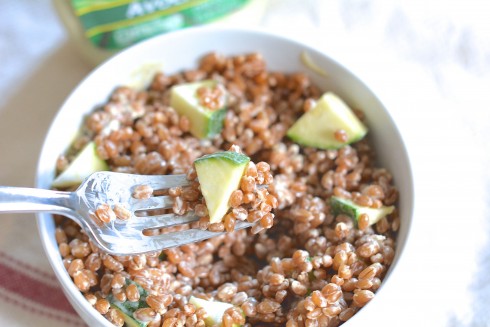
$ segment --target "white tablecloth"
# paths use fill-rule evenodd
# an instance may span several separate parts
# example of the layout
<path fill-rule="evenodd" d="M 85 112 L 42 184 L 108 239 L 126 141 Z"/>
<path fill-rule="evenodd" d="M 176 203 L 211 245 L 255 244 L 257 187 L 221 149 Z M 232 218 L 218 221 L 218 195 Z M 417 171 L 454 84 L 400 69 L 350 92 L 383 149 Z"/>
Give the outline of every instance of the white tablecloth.
<path fill-rule="evenodd" d="M 486 0 L 447 1 L 321 0 L 271 0 L 260 26 L 303 40 L 323 49 L 359 75 L 384 101 L 402 133 L 413 164 L 416 196 L 415 219 L 409 245 L 399 266 L 383 296 L 389 299 L 379 326 L 490 326 L 490 172 L 490 106 L 490 30 L 489 7 Z M 0 185 L 32 186 L 37 158 L 44 135 L 52 118 L 69 92 L 90 70 L 67 41 L 67 36 L 48 0 L 0 0 L 0 155 Z M 61 294 L 58 285 L 42 251 L 33 215 L 2 215 L 0 221 L 0 319 L 2 326 L 84 326 Z"/>

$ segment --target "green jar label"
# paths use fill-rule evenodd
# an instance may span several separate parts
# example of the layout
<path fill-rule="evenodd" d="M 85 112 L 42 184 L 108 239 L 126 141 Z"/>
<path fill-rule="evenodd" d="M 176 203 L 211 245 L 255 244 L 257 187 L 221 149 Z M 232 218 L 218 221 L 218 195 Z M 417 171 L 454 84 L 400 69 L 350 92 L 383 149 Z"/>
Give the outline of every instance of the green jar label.
<path fill-rule="evenodd" d="M 153 36 L 163 33 L 192 26 L 199 25 L 215 20 L 240 8 L 251 0 L 71 0 L 74 11 L 79 18 L 86 37 L 96 46 L 103 49 L 119 50 Z"/>

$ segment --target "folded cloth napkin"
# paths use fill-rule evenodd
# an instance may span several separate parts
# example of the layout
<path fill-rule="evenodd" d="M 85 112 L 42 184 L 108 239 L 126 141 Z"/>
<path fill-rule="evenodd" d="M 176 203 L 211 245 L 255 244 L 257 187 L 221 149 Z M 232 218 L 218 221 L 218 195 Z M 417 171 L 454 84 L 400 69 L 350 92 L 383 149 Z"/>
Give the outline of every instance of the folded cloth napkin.
<path fill-rule="evenodd" d="M 58 282 L 51 270 L 47 260 L 42 251 L 35 221 L 31 215 L 17 215 L 13 217 L 2 217 L 0 224 L 0 315 L 3 326 L 31 326 L 48 327 L 66 326 L 86 326 L 71 306 L 64 295 Z"/>
<path fill-rule="evenodd" d="M 0 59 L 3 63 L 0 73 L 0 91 L 2 95 L 0 99 L 0 177 L 1 185 L 32 187 L 34 184 L 35 167 L 44 136 L 53 117 L 63 100 L 89 70 L 77 57 L 75 52 L 65 45 L 63 39 L 63 31 L 48 0 L 40 1 L 1 1 L 0 6 Z M 43 251 L 37 229 L 34 214 L 3 214 L 0 219 L 0 325 L 15 327 L 35 326 L 40 327 L 54 327 L 87 326 L 67 301 Z"/>

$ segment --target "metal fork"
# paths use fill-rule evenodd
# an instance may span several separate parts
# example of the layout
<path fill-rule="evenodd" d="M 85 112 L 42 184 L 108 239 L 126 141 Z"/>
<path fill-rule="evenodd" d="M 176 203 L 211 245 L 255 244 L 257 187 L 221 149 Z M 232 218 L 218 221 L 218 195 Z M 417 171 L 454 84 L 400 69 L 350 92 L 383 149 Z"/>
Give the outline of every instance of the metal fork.
<path fill-rule="evenodd" d="M 140 185 L 148 185 L 154 190 L 162 190 L 180 186 L 184 187 L 190 184 L 185 175 L 140 175 L 111 172 L 96 172 L 86 178 L 76 191 L 68 192 L 31 188 L 0 186 L 0 213 L 15 212 L 48 212 L 65 216 L 74 220 L 84 229 L 94 243 L 106 252 L 116 255 L 130 255 L 151 252 L 204 240 L 224 233 L 191 228 L 180 231 L 166 233 L 154 236 L 145 236 L 142 231 L 149 229 L 162 228 L 195 222 L 199 219 L 193 212 L 180 216 L 175 214 L 147 215 L 147 211 L 158 209 L 167 209 L 173 207 L 173 199 L 169 196 L 152 196 L 147 199 L 137 199 L 132 196 L 134 188 Z M 94 213 L 100 204 L 116 205 L 121 204 L 131 212 L 131 218 L 127 220 L 115 219 L 106 224 L 102 224 L 94 218 Z M 235 230 L 246 228 L 253 225 L 245 221 L 236 221 Z"/>

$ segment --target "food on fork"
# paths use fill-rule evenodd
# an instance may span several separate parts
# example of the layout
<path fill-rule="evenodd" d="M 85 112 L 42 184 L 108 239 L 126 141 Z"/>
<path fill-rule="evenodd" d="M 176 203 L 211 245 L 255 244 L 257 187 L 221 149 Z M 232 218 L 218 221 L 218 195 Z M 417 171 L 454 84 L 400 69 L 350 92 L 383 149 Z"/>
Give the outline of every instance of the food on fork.
<path fill-rule="evenodd" d="M 230 207 L 231 195 L 240 188 L 242 178 L 246 183 L 248 176 L 244 176 L 245 171 L 250 162 L 250 158 L 239 152 L 227 151 L 225 152 L 218 152 L 203 156 L 194 162 L 196 173 L 199 180 L 200 188 L 205 200 L 206 205 L 209 215 L 209 223 L 220 223 Z M 255 189 L 255 179 L 250 187 Z"/>
<path fill-rule="evenodd" d="M 200 219 L 196 225 L 190 226 L 215 232 L 233 232 L 237 221 L 247 221 L 254 224 L 250 230 L 254 234 L 272 227 L 274 215 L 271 211 L 277 207 L 278 200 L 274 195 L 270 194 L 267 187 L 273 183 L 273 177 L 268 169 L 269 165 L 264 162 L 255 163 L 247 156 L 242 153 L 240 147 L 232 146 L 229 151 L 220 151 L 205 155 L 195 160 L 193 167 L 187 174 L 189 180 L 194 182 L 188 187 L 170 189 L 168 193 L 174 200 L 173 212 L 178 215 L 182 215 L 192 210 Z"/>

